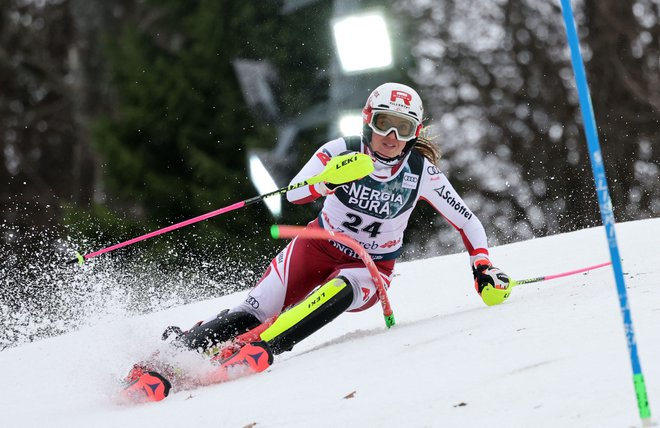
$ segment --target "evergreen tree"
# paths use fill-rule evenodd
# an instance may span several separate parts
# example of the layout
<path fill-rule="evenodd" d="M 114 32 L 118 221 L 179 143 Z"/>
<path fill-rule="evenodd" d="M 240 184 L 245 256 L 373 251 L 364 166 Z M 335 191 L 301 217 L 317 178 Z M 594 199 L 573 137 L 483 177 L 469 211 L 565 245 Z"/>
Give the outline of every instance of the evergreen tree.
<path fill-rule="evenodd" d="M 276 123 L 258 120 L 247 108 L 232 64 L 237 57 L 258 60 L 268 58 L 277 65 L 289 65 L 294 55 L 302 65 L 281 76 L 281 83 L 287 87 L 297 85 L 322 65 L 324 50 L 314 47 L 327 41 L 319 38 L 300 43 L 300 36 L 281 30 L 287 17 L 280 16 L 277 3 L 244 3 L 228 1 L 166 2 L 146 2 L 143 10 L 133 12 L 122 29 L 119 37 L 108 39 L 107 46 L 117 102 L 112 114 L 100 119 L 94 131 L 94 143 L 103 160 L 101 167 L 108 207 L 124 216 L 139 218 L 144 230 L 163 226 L 219 208 L 256 195 L 247 172 L 247 151 L 254 147 L 272 147 L 276 139 Z M 264 236 L 271 219 L 264 207 L 253 207 L 199 224 L 203 233 L 177 233 L 177 238 L 211 242 L 223 235 L 229 240 L 244 241 L 254 234 Z M 284 114 L 291 114 L 310 105 L 301 86 L 282 108 Z M 310 32 L 321 18 L 317 16 L 295 31 Z M 125 237 L 137 231 L 132 228 L 124 232 Z M 274 245 L 258 238 L 259 245 Z"/>

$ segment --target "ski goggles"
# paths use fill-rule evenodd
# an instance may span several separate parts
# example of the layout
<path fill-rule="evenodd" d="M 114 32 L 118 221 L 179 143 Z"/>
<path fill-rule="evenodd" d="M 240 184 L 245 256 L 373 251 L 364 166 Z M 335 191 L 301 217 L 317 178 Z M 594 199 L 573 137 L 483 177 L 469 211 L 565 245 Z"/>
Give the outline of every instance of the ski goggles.
<path fill-rule="evenodd" d="M 417 123 L 412 119 L 403 115 L 386 111 L 375 111 L 372 116 L 371 121 L 369 124 L 373 131 L 382 136 L 386 136 L 393 131 L 394 131 L 398 140 L 403 141 L 409 141 L 417 136 Z"/>

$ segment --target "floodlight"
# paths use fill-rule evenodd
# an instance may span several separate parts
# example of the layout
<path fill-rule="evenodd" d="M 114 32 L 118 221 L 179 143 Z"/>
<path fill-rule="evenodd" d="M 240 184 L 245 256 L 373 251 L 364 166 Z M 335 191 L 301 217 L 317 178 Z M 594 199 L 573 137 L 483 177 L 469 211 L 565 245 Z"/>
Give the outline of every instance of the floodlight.
<path fill-rule="evenodd" d="M 339 58 L 343 70 L 347 73 L 353 73 L 386 68 L 392 66 L 392 56 L 390 40 L 386 22 L 382 13 L 372 12 L 363 14 L 351 15 L 336 20 L 332 26 Z"/>
<path fill-rule="evenodd" d="M 278 190 L 277 185 L 260 158 L 258 154 L 254 153 L 250 153 L 249 158 L 249 172 L 250 178 L 255 187 L 260 194 L 264 194 Z M 264 199 L 265 204 L 273 216 L 277 218 L 281 216 L 282 203 L 281 202 L 281 195 L 275 195 Z"/>
<path fill-rule="evenodd" d="M 342 135 L 344 136 L 361 135 L 362 129 L 362 117 L 360 113 L 354 112 L 345 112 L 340 116 L 338 124 L 339 129 Z"/>

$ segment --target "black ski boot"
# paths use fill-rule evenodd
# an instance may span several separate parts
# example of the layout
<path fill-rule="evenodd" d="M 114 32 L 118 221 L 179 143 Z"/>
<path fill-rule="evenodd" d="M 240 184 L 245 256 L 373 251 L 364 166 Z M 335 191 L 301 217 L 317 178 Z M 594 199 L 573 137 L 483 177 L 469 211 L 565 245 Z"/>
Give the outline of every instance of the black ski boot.
<path fill-rule="evenodd" d="M 173 343 L 181 345 L 189 349 L 201 352 L 211 351 L 219 343 L 225 342 L 230 340 L 237 336 L 246 332 L 257 326 L 261 323 L 256 317 L 249 313 L 241 311 L 231 312 L 227 309 L 218 314 L 217 317 L 205 323 L 198 323 L 189 330 L 184 332 L 180 328 L 172 326 L 168 327 L 163 334 L 163 340 L 167 340 L 173 333 L 175 336 Z"/>

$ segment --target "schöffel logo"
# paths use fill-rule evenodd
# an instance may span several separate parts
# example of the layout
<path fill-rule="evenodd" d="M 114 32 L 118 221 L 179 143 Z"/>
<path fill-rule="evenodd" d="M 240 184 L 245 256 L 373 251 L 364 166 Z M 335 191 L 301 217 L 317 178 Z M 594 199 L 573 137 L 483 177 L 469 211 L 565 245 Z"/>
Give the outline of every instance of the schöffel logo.
<path fill-rule="evenodd" d="M 434 189 L 439 195 L 442 199 L 446 200 L 448 205 L 466 218 L 471 219 L 473 215 L 466 206 L 465 206 L 458 200 L 453 196 L 451 190 L 445 189 L 444 185 L 439 188 Z"/>

